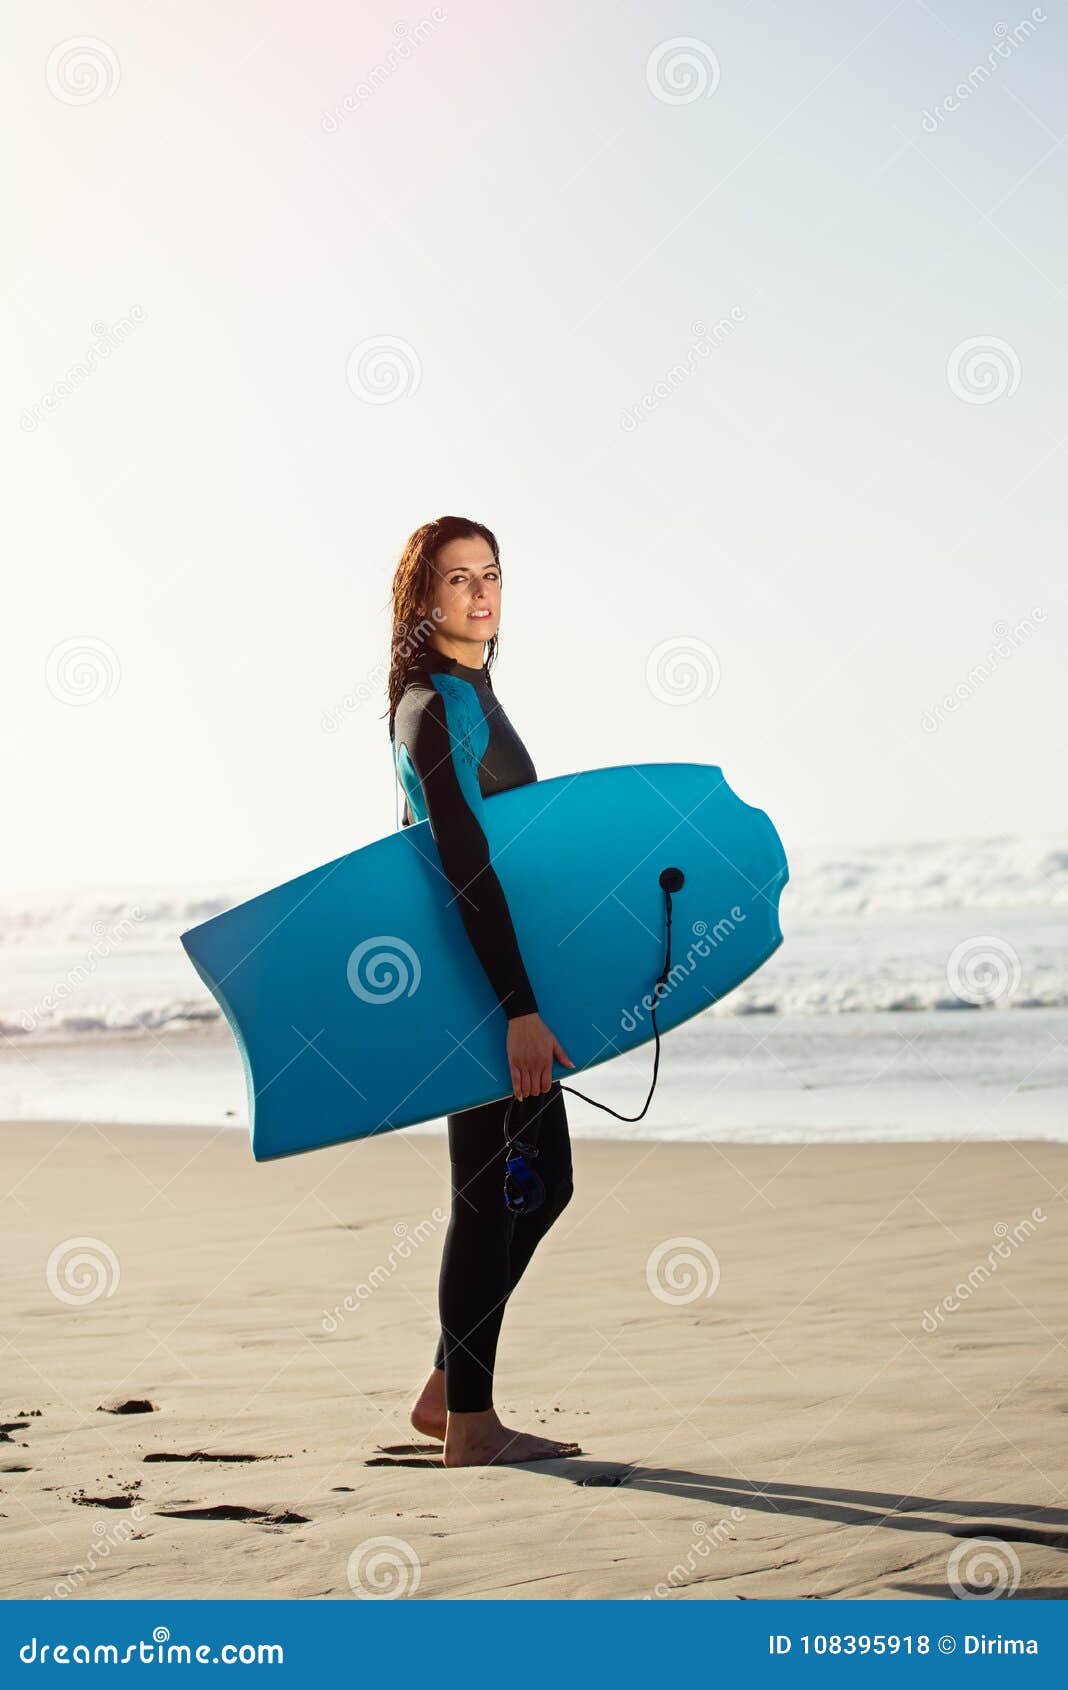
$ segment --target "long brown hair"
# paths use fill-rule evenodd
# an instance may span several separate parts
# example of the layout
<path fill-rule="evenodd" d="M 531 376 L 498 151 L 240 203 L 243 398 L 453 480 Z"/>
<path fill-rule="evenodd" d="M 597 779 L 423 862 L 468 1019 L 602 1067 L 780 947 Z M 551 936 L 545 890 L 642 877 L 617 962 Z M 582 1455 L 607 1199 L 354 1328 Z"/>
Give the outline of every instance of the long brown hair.
<path fill-rule="evenodd" d="M 389 732 L 392 739 L 396 712 L 409 676 L 430 639 L 436 624 L 431 611 L 420 616 L 419 605 L 430 605 L 435 595 L 434 563 L 441 549 L 453 539 L 480 537 L 486 541 L 500 570 L 499 546 L 494 534 L 485 526 L 472 519 L 447 515 L 424 524 L 413 532 L 405 544 L 394 573 L 391 591 L 392 615 L 390 668 L 388 682 L 389 710 Z M 498 638 L 496 632 L 487 643 L 485 662 L 487 670 L 491 669 L 496 657 Z"/>

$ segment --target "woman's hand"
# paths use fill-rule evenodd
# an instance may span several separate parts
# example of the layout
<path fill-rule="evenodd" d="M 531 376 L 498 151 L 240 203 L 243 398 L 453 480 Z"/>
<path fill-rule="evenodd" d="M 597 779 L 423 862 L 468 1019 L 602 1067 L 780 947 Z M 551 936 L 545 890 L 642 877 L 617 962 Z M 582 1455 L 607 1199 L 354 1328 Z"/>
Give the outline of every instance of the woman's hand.
<path fill-rule="evenodd" d="M 521 1102 L 527 1095 L 538 1095 L 551 1089 L 553 1060 L 558 1059 L 571 1069 L 575 1065 L 538 1014 L 532 1013 L 512 1019 L 508 1024 L 507 1051 L 514 1095 Z"/>

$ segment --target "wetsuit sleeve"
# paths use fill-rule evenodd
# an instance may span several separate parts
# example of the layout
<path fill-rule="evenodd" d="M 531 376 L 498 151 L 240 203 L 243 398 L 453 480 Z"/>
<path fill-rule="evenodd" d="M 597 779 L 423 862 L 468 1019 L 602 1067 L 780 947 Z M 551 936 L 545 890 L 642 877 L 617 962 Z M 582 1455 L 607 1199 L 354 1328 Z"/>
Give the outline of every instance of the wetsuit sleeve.
<path fill-rule="evenodd" d="M 480 818 L 482 799 L 474 769 L 461 776 L 457 759 L 461 758 L 449 730 L 444 701 L 437 692 L 426 696 L 404 740 L 423 793 L 427 816 L 446 876 L 455 891 L 458 909 L 473 947 L 509 1020 L 538 1011 L 536 999 L 525 968 L 504 892 L 490 859 L 488 843 Z"/>

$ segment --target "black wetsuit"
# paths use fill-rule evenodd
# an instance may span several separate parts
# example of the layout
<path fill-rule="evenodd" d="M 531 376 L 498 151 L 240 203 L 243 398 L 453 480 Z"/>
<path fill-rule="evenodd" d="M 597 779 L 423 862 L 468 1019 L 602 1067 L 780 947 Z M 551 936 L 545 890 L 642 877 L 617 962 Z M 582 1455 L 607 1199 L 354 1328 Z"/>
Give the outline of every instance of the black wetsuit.
<path fill-rule="evenodd" d="M 484 798 L 537 778 L 533 763 L 496 698 L 487 670 L 464 666 L 429 647 L 420 656 L 396 711 L 393 739 L 397 775 L 405 795 L 403 826 L 427 819 L 470 940 L 508 1019 L 540 1010 L 522 959 L 504 892 L 492 865 L 480 814 Z M 434 1366 L 444 1368 L 448 1410 L 475 1411 L 491 1408 L 495 1355 L 505 1304 L 539 1242 L 572 1195 L 572 1163 L 565 1104 L 558 1081 L 549 1092 L 515 1104 L 511 1126 L 538 1147 L 537 1170 L 547 1189 L 544 1203 L 530 1214 L 515 1216 L 504 1203 L 506 1098 L 447 1116 L 452 1182 L 452 1205 L 439 1282 L 440 1337 Z"/>

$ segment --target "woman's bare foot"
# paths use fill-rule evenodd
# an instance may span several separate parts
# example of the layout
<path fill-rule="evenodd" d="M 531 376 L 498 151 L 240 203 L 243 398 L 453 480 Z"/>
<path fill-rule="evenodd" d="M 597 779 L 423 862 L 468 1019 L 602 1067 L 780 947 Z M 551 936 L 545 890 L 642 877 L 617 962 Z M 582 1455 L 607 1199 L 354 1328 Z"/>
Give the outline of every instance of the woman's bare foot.
<path fill-rule="evenodd" d="M 444 1466 L 449 1467 L 495 1464 L 511 1464 L 568 1457 L 582 1453 L 577 1444 L 514 1431 L 503 1426 L 494 1409 L 481 1412 L 448 1414 L 444 1451 Z"/>
<path fill-rule="evenodd" d="M 441 1441 L 445 1439 L 447 1418 L 444 1369 L 434 1368 L 410 1413 L 410 1422 L 417 1431 L 426 1436 Z"/>

